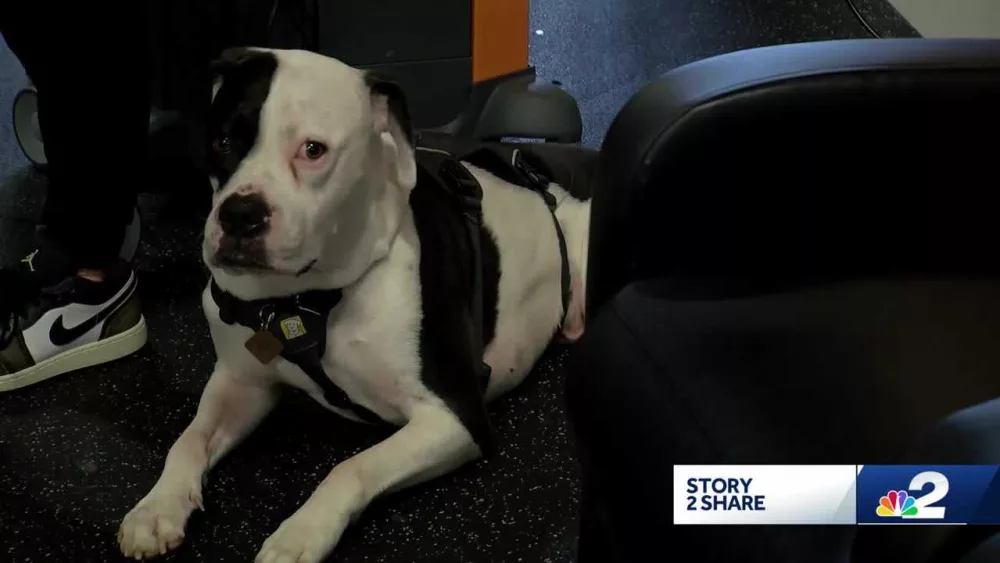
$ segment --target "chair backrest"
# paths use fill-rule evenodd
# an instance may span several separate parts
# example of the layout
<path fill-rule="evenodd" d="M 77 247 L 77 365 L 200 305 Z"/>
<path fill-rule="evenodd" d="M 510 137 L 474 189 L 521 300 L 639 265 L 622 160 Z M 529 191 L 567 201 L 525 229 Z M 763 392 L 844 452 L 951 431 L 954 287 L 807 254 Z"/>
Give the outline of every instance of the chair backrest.
<path fill-rule="evenodd" d="M 588 316 L 594 313 L 629 282 L 646 278 L 695 276 L 768 283 L 795 280 L 907 274 L 979 275 L 1000 273 L 1000 226 L 996 193 L 1000 180 L 1000 40 L 857 40 L 788 45 L 737 52 L 681 67 L 644 88 L 620 111 L 605 140 L 596 172 L 588 280 Z"/>

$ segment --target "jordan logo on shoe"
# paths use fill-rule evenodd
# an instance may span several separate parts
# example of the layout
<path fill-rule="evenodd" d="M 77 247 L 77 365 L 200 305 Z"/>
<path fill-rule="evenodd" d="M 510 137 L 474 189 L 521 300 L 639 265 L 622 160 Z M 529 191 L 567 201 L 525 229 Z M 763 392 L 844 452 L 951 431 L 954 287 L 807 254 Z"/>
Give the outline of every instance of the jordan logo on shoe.
<path fill-rule="evenodd" d="M 30 272 L 35 272 L 35 268 L 33 264 L 33 261 L 40 249 L 36 249 L 20 261 L 26 264 Z"/>
<path fill-rule="evenodd" d="M 115 312 L 134 292 L 136 281 L 133 276 L 120 296 L 105 307 L 95 315 L 71 328 L 65 328 L 62 314 L 59 316 L 50 328 L 49 337 L 54 346 L 65 346 L 80 338 L 97 326 Z"/>

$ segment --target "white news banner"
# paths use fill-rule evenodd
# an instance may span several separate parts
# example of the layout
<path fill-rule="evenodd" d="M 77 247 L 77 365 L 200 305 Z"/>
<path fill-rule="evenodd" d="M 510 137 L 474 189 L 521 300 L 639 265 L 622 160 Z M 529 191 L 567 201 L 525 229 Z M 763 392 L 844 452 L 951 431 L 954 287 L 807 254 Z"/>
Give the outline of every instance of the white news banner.
<path fill-rule="evenodd" d="M 674 524 L 833 524 L 856 525 L 856 482 L 858 465 L 821 466 L 817 465 L 789 466 L 740 466 L 730 465 L 710 466 L 676 465 L 674 469 L 673 497 Z"/>

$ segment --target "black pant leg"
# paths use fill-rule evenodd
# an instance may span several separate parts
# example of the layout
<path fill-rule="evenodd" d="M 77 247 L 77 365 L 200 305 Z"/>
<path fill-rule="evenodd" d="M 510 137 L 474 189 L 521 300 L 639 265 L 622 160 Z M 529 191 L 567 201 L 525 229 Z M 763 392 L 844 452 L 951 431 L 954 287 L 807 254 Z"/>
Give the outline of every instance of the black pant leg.
<path fill-rule="evenodd" d="M 43 219 L 46 226 L 43 246 L 50 245 L 72 261 L 73 268 L 101 268 L 115 261 L 134 207 L 137 188 L 142 184 L 149 113 L 149 61 L 144 2 L 112 3 L 37 1 L 26 2 L 3 2 L 0 8 L 0 30 L 12 51 L 21 61 L 39 93 L 39 119 L 48 162 L 49 184 Z M 65 21 L 52 26 L 52 16 Z"/>

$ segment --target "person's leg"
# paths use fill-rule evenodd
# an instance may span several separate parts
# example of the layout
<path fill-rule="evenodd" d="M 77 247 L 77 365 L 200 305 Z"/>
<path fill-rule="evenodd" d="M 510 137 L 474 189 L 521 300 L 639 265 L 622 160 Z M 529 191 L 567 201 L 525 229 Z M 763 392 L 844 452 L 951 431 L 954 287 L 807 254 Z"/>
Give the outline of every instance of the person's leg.
<path fill-rule="evenodd" d="M 100 271 L 115 262 L 135 204 L 136 188 L 141 181 L 149 114 L 149 88 L 148 53 L 143 2 L 105 4 L 97 3 L 56 3 L 36 0 L 32 2 L 6 2 L 0 10 L 0 31 L 38 90 L 40 123 L 48 164 L 49 184 L 42 222 L 45 226 L 40 242 L 43 250 L 38 257 L 41 265 L 57 256 L 60 266 Z M 42 15 L 53 11 L 72 24 L 64 26 L 45 25 L 49 18 Z"/>
<path fill-rule="evenodd" d="M 136 186 L 141 183 L 149 115 L 148 47 L 143 2 L 106 4 L 33 0 L 0 2 L 0 31 L 38 89 L 40 122 L 49 170 L 49 183 L 38 249 L 22 262 L 17 272 L 0 269 L 0 392 L 20 388 L 66 372 L 120 358 L 139 349 L 146 342 L 146 328 L 138 298 L 135 272 L 118 258 L 125 233 L 133 213 Z M 65 25 L 51 26 L 53 16 L 63 20 Z"/>

